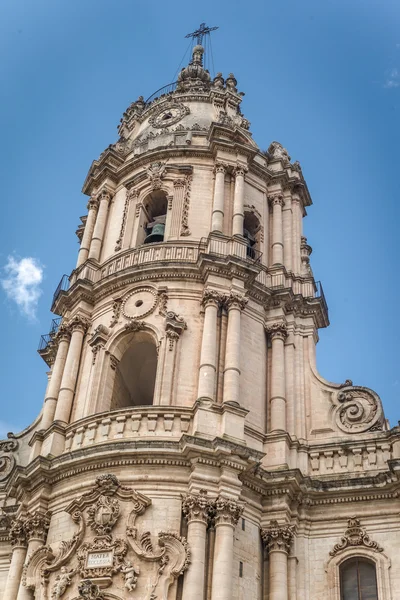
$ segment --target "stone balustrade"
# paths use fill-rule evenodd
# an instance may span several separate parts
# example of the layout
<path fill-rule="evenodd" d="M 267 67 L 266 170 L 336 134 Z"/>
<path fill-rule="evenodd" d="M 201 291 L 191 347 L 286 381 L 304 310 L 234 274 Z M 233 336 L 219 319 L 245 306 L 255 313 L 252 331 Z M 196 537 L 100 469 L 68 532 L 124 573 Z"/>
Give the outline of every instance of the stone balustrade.
<path fill-rule="evenodd" d="M 347 472 L 359 472 L 382 470 L 383 468 L 387 469 L 387 463 L 392 457 L 392 445 L 386 441 L 378 442 L 374 440 L 361 440 L 357 442 L 320 447 L 310 447 L 309 452 L 309 475 L 326 475 Z"/>
<path fill-rule="evenodd" d="M 161 439 L 170 439 L 179 440 L 183 434 L 192 434 L 193 418 L 193 409 L 182 407 L 141 406 L 139 407 L 132 407 L 107 413 L 102 413 L 77 421 L 66 428 L 65 445 L 65 451 L 68 452 L 92 445 L 120 440 Z"/>

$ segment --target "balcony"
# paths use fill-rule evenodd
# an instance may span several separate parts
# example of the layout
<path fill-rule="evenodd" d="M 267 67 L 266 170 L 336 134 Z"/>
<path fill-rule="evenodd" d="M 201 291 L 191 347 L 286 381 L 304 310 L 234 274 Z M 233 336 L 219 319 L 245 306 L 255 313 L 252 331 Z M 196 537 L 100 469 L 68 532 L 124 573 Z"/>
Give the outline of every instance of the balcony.
<path fill-rule="evenodd" d="M 234 261 L 249 269 L 249 276 L 253 278 L 253 282 L 255 286 L 275 292 L 291 290 L 292 294 L 301 296 L 306 299 L 316 300 L 320 303 L 323 317 L 321 326 L 326 326 L 328 322 L 328 309 L 321 283 L 315 282 L 312 277 L 296 276 L 286 270 L 283 266 L 279 265 L 268 268 L 261 263 L 261 253 L 253 248 L 249 250 L 246 240 L 240 237 L 229 237 L 218 234 L 214 234 L 195 242 L 187 240 L 183 241 L 171 241 L 145 245 L 125 250 L 110 258 L 99 267 L 88 262 L 73 272 L 70 277 L 64 275 L 57 288 L 53 298 L 52 311 L 57 312 L 60 300 L 65 293 L 77 283 L 97 285 L 116 275 L 139 268 L 143 270 L 147 268 L 165 270 L 166 266 L 174 266 L 179 264 L 179 268 L 194 267 L 204 260 L 213 260 Z"/>

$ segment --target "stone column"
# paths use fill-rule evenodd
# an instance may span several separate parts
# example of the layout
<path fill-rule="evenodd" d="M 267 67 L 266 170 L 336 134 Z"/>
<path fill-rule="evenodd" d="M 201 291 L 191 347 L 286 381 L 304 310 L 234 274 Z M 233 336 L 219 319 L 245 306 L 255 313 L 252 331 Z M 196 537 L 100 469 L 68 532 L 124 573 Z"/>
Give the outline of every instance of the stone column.
<path fill-rule="evenodd" d="M 43 430 L 47 430 L 53 422 L 63 373 L 71 337 L 69 329 L 65 325 L 61 325 L 57 333 L 56 338 L 58 345 L 57 352 L 45 398 L 44 402 L 43 413 L 40 428 Z"/>
<path fill-rule="evenodd" d="M 295 194 L 292 198 L 292 217 L 293 221 L 292 226 L 292 269 L 295 274 L 300 274 L 301 263 L 300 256 L 301 241 L 302 229 L 302 216 L 300 200 Z"/>
<path fill-rule="evenodd" d="M 243 236 L 244 207 L 244 183 L 245 167 L 237 167 L 235 171 L 235 178 L 234 201 L 233 209 L 232 230 L 232 235 L 238 235 Z"/>
<path fill-rule="evenodd" d="M 233 500 L 219 497 L 214 504 L 215 516 L 215 526 L 216 530 L 213 571 L 211 600 L 231 600 L 232 596 L 233 563 L 234 532 L 239 518 L 243 511 L 243 506 Z"/>
<path fill-rule="evenodd" d="M 98 194 L 99 207 L 90 246 L 89 254 L 89 258 L 99 262 L 104 233 L 107 220 L 109 204 L 111 199 L 111 194 L 107 190 L 103 190 Z"/>
<path fill-rule="evenodd" d="M 225 178 L 226 169 L 224 165 L 218 163 L 215 167 L 215 181 L 213 203 L 212 222 L 211 227 L 211 231 L 223 233 L 224 208 L 224 200 Z"/>
<path fill-rule="evenodd" d="M 76 268 L 78 268 L 85 263 L 89 255 L 89 251 L 92 239 L 96 218 L 99 203 L 96 198 L 91 198 L 88 203 L 87 207 L 88 209 L 88 213 L 78 256 Z"/>
<path fill-rule="evenodd" d="M 46 514 L 36 511 L 25 518 L 24 527 L 28 543 L 27 557 L 29 558 L 37 549 L 45 544 L 49 527 L 50 521 L 48 514 Z M 21 580 L 18 591 L 17 600 L 32 600 L 32 592 L 26 588 Z"/>
<path fill-rule="evenodd" d="M 24 521 L 21 519 L 16 519 L 12 521 L 9 536 L 12 548 L 12 555 L 4 592 L 4 599 L 11 600 L 16 600 L 22 576 L 23 568 L 27 552 L 27 543 L 26 534 L 24 526 Z"/>
<path fill-rule="evenodd" d="M 215 391 L 217 360 L 217 319 L 218 307 L 224 299 L 223 295 L 215 290 L 208 289 L 204 291 L 202 303 L 205 309 L 202 341 L 200 361 L 198 389 L 198 398 L 205 397 L 215 401 Z"/>
<path fill-rule="evenodd" d="M 58 398 L 55 414 L 55 420 L 61 421 L 65 423 L 69 423 L 70 416 L 77 378 L 84 336 L 88 326 L 87 320 L 79 315 L 75 315 L 68 324 L 71 334 L 71 338 L 62 378 Z"/>
<path fill-rule="evenodd" d="M 269 600 L 288 600 L 288 556 L 293 539 L 294 531 L 294 527 L 289 525 L 283 526 L 279 526 L 277 520 L 272 520 L 268 529 L 261 529 L 261 535 L 264 543 L 269 553 Z"/>
<path fill-rule="evenodd" d="M 272 223 L 272 265 L 279 264 L 283 264 L 283 229 L 282 210 L 284 203 L 283 195 L 280 193 L 269 196 L 269 200 L 272 207 L 273 214 Z"/>
<path fill-rule="evenodd" d="M 191 563 L 189 569 L 185 572 L 183 588 L 183 598 L 197 598 L 203 600 L 204 596 L 205 582 L 206 544 L 207 526 L 209 521 L 211 506 L 205 492 L 198 495 L 188 495 L 184 498 L 182 507 L 188 523 L 188 529 L 187 538 L 191 553 Z"/>
<path fill-rule="evenodd" d="M 285 373 L 285 359 L 284 346 L 285 340 L 288 334 L 286 324 L 282 322 L 278 322 L 267 326 L 266 330 L 271 339 L 272 345 L 271 386 L 271 394 L 270 431 L 282 430 L 287 431 L 286 418 L 286 396 Z"/>
<path fill-rule="evenodd" d="M 241 312 L 245 307 L 247 303 L 247 299 L 240 295 L 232 292 L 226 300 L 225 304 L 228 310 L 228 321 L 225 358 L 223 397 L 223 402 L 232 401 L 239 403 L 240 395 L 239 396 L 240 370 L 240 356 Z"/>

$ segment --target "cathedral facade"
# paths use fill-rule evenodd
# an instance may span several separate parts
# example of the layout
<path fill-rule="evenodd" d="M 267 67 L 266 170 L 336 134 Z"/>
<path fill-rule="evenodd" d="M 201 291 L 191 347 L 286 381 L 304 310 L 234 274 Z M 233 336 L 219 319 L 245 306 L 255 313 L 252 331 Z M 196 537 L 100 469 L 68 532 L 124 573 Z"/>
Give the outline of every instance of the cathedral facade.
<path fill-rule="evenodd" d="M 87 211 L 77 232 L 80 244 L 76 268 L 59 283 L 51 307 L 56 316 L 38 351 L 50 368 L 42 410 L 32 425 L 0 443 L 0 599 L 11 600 L 393 600 L 400 597 L 399 511 L 400 429 L 389 428 L 377 393 L 349 381 L 334 385 L 317 373 L 315 356 L 319 329 L 329 325 L 328 310 L 320 282 L 315 282 L 310 263 L 311 248 L 302 232 L 302 222 L 312 201 L 300 166 L 277 141 L 262 152 L 252 138 L 234 75 L 211 77 L 203 65 L 203 47 L 196 44 L 190 64 L 179 73 L 178 81 L 146 101 L 140 96 L 121 117 L 118 142 L 109 146 L 91 166 L 82 191 L 89 197 Z"/>

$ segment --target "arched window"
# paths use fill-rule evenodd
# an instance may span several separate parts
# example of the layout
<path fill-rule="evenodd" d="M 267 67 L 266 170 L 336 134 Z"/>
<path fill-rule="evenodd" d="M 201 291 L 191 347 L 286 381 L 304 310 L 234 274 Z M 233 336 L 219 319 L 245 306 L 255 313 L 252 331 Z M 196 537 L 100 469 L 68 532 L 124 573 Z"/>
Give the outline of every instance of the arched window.
<path fill-rule="evenodd" d="M 340 565 L 340 580 L 341 600 L 378 600 L 376 568 L 373 562 L 361 557 L 355 557 L 347 560 Z"/>
<path fill-rule="evenodd" d="M 164 240 L 165 227 L 167 212 L 167 198 L 165 192 L 159 190 L 155 190 L 147 197 L 143 204 L 144 216 L 144 221 L 143 225 L 144 233 L 144 238 L 142 242 L 144 244 L 160 242 Z"/>
<path fill-rule="evenodd" d="M 126 350 L 117 366 L 113 392 L 111 410 L 132 406 L 149 405 L 153 405 L 153 400 L 157 367 L 157 350 L 153 340 L 147 335 L 141 332 L 136 334 L 133 342 Z"/>
<path fill-rule="evenodd" d="M 260 249 L 259 235 L 260 229 L 260 223 L 257 217 L 253 212 L 249 212 L 245 211 L 244 215 L 243 230 L 243 235 L 246 239 L 247 243 L 247 258 L 255 259 Z"/>

